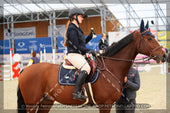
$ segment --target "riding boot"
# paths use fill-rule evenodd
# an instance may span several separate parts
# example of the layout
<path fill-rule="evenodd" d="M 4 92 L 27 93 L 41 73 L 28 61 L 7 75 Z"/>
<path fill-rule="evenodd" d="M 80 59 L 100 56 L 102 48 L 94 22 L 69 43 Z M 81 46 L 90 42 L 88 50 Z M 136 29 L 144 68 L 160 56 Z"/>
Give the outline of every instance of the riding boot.
<path fill-rule="evenodd" d="M 85 70 L 81 71 L 77 79 L 75 89 L 73 95 L 73 99 L 78 99 L 82 101 L 83 101 L 88 97 L 84 95 L 84 93 L 83 95 L 81 90 L 83 83 L 84 83 L 86 78 L 88 75 L 87 71 L 83 71 Z"/>

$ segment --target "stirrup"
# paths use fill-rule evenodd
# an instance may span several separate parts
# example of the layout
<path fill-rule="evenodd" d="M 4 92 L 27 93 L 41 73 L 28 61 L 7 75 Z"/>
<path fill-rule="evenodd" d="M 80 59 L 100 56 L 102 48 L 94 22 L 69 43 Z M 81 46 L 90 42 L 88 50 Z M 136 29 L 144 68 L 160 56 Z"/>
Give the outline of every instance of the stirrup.
<path fill-rule="evenodd" d="M 74 92 L 73 95 L 73 99 L 78 99 L 82 101 L 85 101 L 87 99 L 85 98 L 89 98 L 88 97 L 84 95 L 83 96 L 81 92 Z"/>

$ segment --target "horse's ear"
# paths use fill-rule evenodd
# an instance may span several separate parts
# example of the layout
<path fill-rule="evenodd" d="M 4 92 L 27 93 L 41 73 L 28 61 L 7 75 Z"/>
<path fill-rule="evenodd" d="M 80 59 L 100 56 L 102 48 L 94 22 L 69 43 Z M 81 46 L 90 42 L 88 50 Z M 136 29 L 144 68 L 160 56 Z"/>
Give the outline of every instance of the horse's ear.
<path fill-rule="evenodd" d="M 141 21 L 140 27 L 140 31 L 141 33 L 145 31 L 144 24 L 143 18 Z"/>
<path fill-rule="evenodd" d="M 149 27 L 149 21 L 147 21 L 147 23 L 145 27 L 147 30 Z"/>

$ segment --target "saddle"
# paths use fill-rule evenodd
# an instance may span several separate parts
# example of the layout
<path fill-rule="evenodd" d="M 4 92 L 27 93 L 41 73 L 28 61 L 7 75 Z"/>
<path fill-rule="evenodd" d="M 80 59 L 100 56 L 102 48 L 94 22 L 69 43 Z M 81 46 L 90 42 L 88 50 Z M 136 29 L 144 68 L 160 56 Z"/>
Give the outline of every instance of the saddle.
<path fill-rule="evenodd" d="M 76 69 L 69 61 L 68 59 L 64 59 L 63 66 L 65 69 Z"/>
<path fill-rule="evenodd" d="M 96 62 L 90 58 L 86 58 L 91 68 L 91 71 L 88 77 L 88 79 L 92 78 L 92 77 L 94 74 L 96 70 L 97 66 Z M 68 59 L 65 59 L 63 65 L 64 68 L 67 69 L 76 69 L 76 73 L 79 73 L 79 70 L 74 67 L 71 62 L 70 63 Z"/>

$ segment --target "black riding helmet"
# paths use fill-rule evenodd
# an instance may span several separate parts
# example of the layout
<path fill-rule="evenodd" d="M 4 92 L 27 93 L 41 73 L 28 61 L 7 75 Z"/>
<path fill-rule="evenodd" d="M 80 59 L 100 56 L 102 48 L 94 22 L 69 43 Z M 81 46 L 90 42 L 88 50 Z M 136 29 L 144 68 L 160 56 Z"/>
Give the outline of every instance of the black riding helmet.
<path fill-rule="evenodd" d="M 87 17 L 87 16 L 82 9 L 78 8 L 73 8 L 69 10 L 68 17 L 71 19 L 75 19 L 79 25 L 79 23 L 77 17 L 78 15 L 82 15 L 84 19 L 85 18 Z M 76 18 L 73 17 L 73 15 L 76 15 Z"/>

